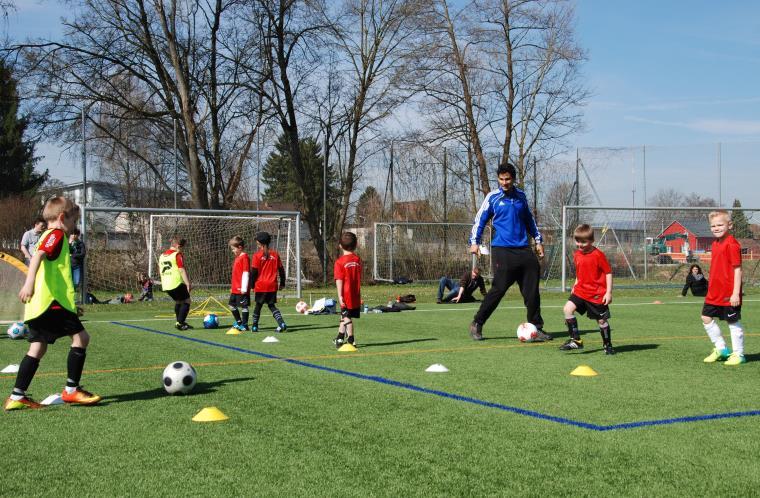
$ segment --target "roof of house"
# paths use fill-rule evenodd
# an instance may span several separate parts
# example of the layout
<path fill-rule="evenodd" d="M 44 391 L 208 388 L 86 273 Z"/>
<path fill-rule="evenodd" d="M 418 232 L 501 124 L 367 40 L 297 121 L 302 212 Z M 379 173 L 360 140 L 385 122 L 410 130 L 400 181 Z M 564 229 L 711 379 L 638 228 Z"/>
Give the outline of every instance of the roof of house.
<path fill-rule="evenodd" d="M 685 228 L 691 233 L 697 237 L 711 237 L 713 236 L 708 223 L 704 220 L 678 220 L 676 221 Z"/>

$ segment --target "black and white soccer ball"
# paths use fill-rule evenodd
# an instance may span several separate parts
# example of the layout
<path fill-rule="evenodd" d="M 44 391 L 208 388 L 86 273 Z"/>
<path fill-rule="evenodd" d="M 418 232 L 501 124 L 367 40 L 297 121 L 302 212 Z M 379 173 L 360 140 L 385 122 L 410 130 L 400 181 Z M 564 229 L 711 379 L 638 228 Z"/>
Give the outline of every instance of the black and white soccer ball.
<path fill-rule="evenodd" d="M 195 370 L 189 363 L 182 361 L 171 362 L 164 370 L 162 376 L 164 389 L 170 394 L 186 394 L 192 391 L 196 384 L 197 380 L 197 374 Z"/>

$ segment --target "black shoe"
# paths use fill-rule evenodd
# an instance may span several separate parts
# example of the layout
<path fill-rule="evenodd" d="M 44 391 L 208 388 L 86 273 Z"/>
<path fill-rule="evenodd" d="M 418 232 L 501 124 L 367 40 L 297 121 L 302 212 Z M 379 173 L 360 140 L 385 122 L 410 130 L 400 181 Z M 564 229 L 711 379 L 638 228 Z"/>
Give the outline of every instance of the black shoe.
<path fill-rule="evenodd" d="M 581 339 L 576 340 L 571 338 L 566 341 L 559 349 L 565 351 L 567 351 L 579 349 L 583 349 L 583 343 Z"/>
<path fill-rule="evenodd" d="M 189 324 L 185 323 L 181 323 L 177 322 L 175 325 L 175 327 L 177 330 L 184 331 L 192 328 Z"/>
<path fill-rule="evenodd" d="M 605 345 L 604 348 L 605 354 L 608 355 L 614 355 L 615 353 L 615 351 L 611 345 Z"/>
<path fill-rule="evenodd" d="M 545 333 L 541 327 L 537 327 L 536 337 L 533 340 L 533 342 L 545 342 L 553 340 L 553 336 L 549 334 Z"/>
<path fill-rule="evenodd" d="M 439 298 L 437 299 L 436 300 L 436 304 L 442 304 L 442 300 Z"/>
<path fill-rule="evenodd" d="M 482 324 L 476 323 L 477 322 L 472 322 L 469 328 L 469 332 L 472 339 L 476 341 L 483 340 L 482 331 Z"/>

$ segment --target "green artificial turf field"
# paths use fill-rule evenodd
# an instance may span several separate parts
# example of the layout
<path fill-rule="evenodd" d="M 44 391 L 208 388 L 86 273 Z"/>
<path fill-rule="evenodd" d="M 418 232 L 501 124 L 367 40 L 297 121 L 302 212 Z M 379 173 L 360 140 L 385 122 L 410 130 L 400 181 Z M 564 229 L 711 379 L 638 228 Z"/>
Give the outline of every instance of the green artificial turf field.
<path fill-rule="evenodd" d="M 580 316 L 586 349 L 568 354 L 557 350 L 566 336 L 561 309 L 565 295 L 545 292 L 542 302 L 547 331 L 557 336 L 551 343 L 521 344 L 514 331 L 526 314 L 514 289 L 484 328 L 485 342 L 471 342 L 467 330 L 477 304 L 432 305 L 430 287 L 367 287 L 364 294 L 371 305 L 386 300 L 389 295 L 411 293 L 427 297 L 411 312 L 365 315 L 355 321 L 359 351 L 340 354 L 332 345 L 337 317 L 296 315 L 293 300 L 281 303 L 290 331 L 276 334 L 271 314 L 263 313 L 260 333 L 226 336 L 225 329 L 203 330 L 200 319 L 190 320 L 197 329 L 178 333 L 171 320 L 154 317 L 172 311 L 171 303 L 88 306 L 84 323 L 92 337 L 83 379 L 84 387 L 103 396 L 101 404 L 91 407 L 58 406 L 0 414 L 3 455 L 0 496 L 233 495 L 405 496 L 410 495 L 736 496 L 757 494 L 760 484 L 757 442 L 760 438 L 760 307 L 757 295 L 747 294 L 743 308 L 747 363 L 736 368 L 701 362 L 712 348 L 700 323 L 701 299 L 673 297 L 678 291 L 620 291 L 611 307 L 615 356 L 604 356 L 595 323 Z M 49 348 L 29 392 L 38 400 L 62 389 L 69 340 L 63 339 Z M 166 396 L 161 385 L 162 368 L 175 359 L 192 362 L 199 374 L 196 390 L 188 396 Z M 0 367 L 22 360 L 26 341 L 0 340 Z M 225 422 L 197 423 L 190 420 L 201 408 L 215 406 L 230 418 Z M 589 365 L 599 376 L 577 378 L 569 373 L 579 365 Z M 4 398 L 12 387 L 15 375 L 0 374 L 0 393 Z M 434 362 L 447 366 L 448 373 L 425 373 Z M 261 343 L 268 336 L 277 335 L 279 343 Z"/>

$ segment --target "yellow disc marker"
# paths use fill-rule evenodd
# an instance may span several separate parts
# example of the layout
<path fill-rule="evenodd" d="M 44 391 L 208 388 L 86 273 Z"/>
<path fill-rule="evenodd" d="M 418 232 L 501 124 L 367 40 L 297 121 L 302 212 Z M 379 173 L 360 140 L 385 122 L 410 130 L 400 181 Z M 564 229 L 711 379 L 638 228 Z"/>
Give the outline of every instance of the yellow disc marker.
<path fill-rule="evenodd" d="M 209 422 L 224 421 L 230 419 L 225 414 L 215 407 L 205 407 L 191 419 L 196 422 Z"/>
<path fill-rule="evenodd" d="M 356 352 L 357 348 L 353 345 L 349 343 L 347 343 L 338 348 L 339 353 L 340 352 Z"/>
<path fill-rule="evenodd" d="M 570 375 L 579 376 L 596 376 L 599 374 L 590 367 L 586 365 L 580 365 L 571 372 Z"/>

